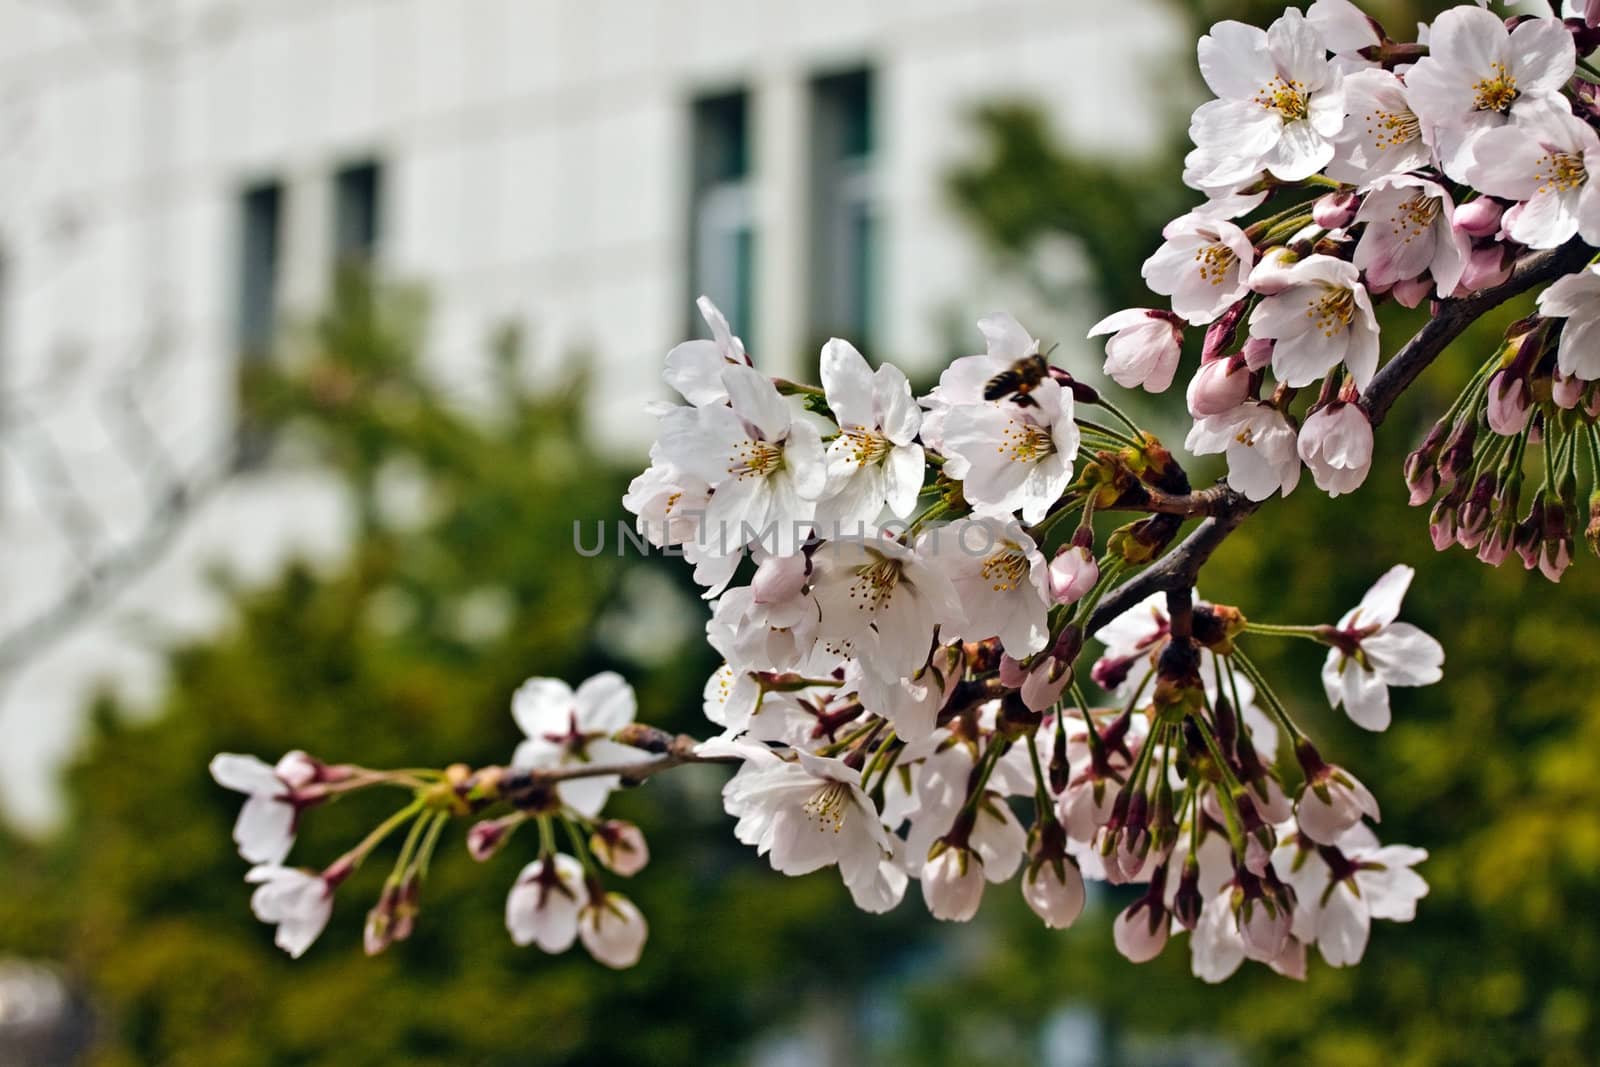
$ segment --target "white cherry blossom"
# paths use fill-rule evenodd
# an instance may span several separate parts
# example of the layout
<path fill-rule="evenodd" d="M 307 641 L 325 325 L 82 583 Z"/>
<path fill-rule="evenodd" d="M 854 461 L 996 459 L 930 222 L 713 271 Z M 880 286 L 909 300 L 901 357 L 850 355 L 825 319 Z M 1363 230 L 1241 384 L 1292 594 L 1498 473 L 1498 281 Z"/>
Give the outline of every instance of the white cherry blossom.
<path fill-rule="evenodd" d="M 210 764 L 210 774 L 220 786 L 248 795 L 235 824 L 233 836 L 242 858 L 254 864 L 277 865 L 287 856 L 294 842 L 297 815 L 296 792 L 310 785 L 317 777 L 317 764 L 299 750 L 284 755 L 274 767 L 253 756 L 225 753 L 215 755 Z"/>
<path fill-rule="evenodd" d="M 1048 378 L 1028 393 L 1028 405 L 1008 401 L 961 405 L 948 411 L 944 428 L 945 471 L 950 477 L 962 480 L 964 495 L 975 511 L 1000 515 L 1020 510 L 1027 523 L 1039 523 L 1070 483 L 1081 436 L 1073 419 L 1074 409 L 1072 394 Z"/>
<path fill-rule="evenodd" d="M 1379 290 L 1430 274 L 1440 295 L 1451 295 L 1458 285 L 1471 251 L 1468 237 L 1453 225 L 1454 204 L 1449 194 L 1440 184 L 1412 175 L 1398 175 L 1377 179 L 1356 215 L 1356 221 L 1366 224 L 1353 256 L 1353 264 L 1365 274 L 1367 284 Z"/>
<path fill-rule="evenodd" d="M 1373 455 L 1373 434 L 1370 421 L 1358 404 L 1336 401 L 1310 414 L 1301 428 L 1297 441 L 1298 454 L 1312 474 L 1315 484 L 1332 497 L 1355 491 L 1364 482 L 1370 469 Z"/>
<path fill-rule="evenodd" d="M 1334 968 L 1358 964 L 1368 943 L 1372 918 L 1403 922 L 1414 919 L 1417 901 L 1428 893 L 1428 884 L 1412 868 L 1428 858 L 1427 851 L 1409 846 L 1381 846 L 1370 829 L 1360 824 L 1343 833 L 1330 847 L 1317 847 L 1288 833 L 1280 834 L 1280 844 L 1273 854 L 1273 865 L 1280 878 L 1295 890 L 1297 901 L 1293 931 L 1298 940 L 1316 944 L 1324 960 Z"/>
<path fill-rule="evenodd" d="M 1466 181 L 1488 195 L 1522 202 L 1520 207 L 1507 215 L 1509 237 L 1532 248 L 1555 248 L 1579 233 L 1588 244 L 1600 244 L 1600 185 L 1591 178 L 1600 167 L 1600 135 L 1585 121 L 1563 111 L 1544 109 L 1517 123 L 1482 132 L 1473 143 L 1473 160 L 1465 169 Z"/>
<path fill-rule="evenodd" d="M 331 916 L 333 887 L 324 877 L 313 872 L 271 864 L 264 864 L 251 868 L 245 880 L 257 886 L 251 896 L 251 907 L 257 918 L 264 922 L 276 925 L 275 944 L 294 958 L 300 957 L 320 935 Z"/>
<path fill-rule="evenodd" d="M 819 609 L 818 640 L 832 656 L 857 658 L 864 668 L 886 680 L 910 677 L 925 664 L 940 622 L 959 622 L 963 615 L 948 577 L 916 551 L 886 537 L 870 537 L 860 540 L 842 540 L 822 546 L 814 556 L 812 590 Z"/>
<path fill-rule="evenodd" d="M 662 459 L 705 482 L 713 491 L 702 525 L 700 544 L 719 555 L 733 554 L 753 539 L 775 554 L 791 555 L 807 535 L 828 477 L 820 435 L 812 422 L 798 416 L 769 379 L 749 367 L 729 364 L 720 377 L 730 396 L 730 405 L 711 405 L 671 412 L 662 421 L 660 448 Z"/>
<path fill-rule="evenodd" d="M 1341 131 L 1344 115 L 1339 72 L 1328 61 L 1322 41 L 1298 8 L 1290 8 L 1266 30 L 1233 21 L 1220 22 L 1198 43 L 1201 74 L 1218 98 L 1195 110 L 1189 134 L 1197 147 L 1186 162 L 1200 187 L 1209 188 L 1238 182 L 1264 169 L 1282 181 L 1300 181 L 1321 169 L 1334 157 L 1333 137 Z"/>
<path fill-rule="evenodd" d="M 590 901 L 580 862 L 570 855 L 556 853 L 526 864 L 507 896 L 505 922 L 513 943 L 523 947 L 533 943 L 547 953 L 558 954 L 569 949 L 579 934 L 579 914 Z"/>
<path fill-rule="evenodd" d="M 1398 564 L 1383 575 L 1362 599 L 1361 603 L 1339 620 L 1322 673 L 1322 681 L 1331 706 L 1343 707 L 1353 722 L 1367 730 L 1386 730 L 1391 718 L 1389 691 L 1390 686 L 1420 686 L 1432 684 L 1441 678 L 1444 652 L 1438 641 L 1411 624 L 1396 621 L 1403 598 L 1415 573 L 1412 567 Z"/>
<path fill-rule="evenodd" d="M 1592 265 L 1583 270 L 1559 279 L 1542 292 L 1538 299 L 1538 312 L 1548 317 L 1565 319 L 1557 350 L 1557 367 L 1563 375 L 1585 381 L 1600 379 L 1600 266 Z"/>
<path fill-rule="evenodd" d="M 1542 110 L 1570 111 L 1560 92 L 1576 70 L 1576 54 L 1572 38 L 1560 20 L 1528 19 L 1509 32 L 1501 17 L 1476 7 L 1458 6 L 1444 11 L 1431 25 L 1428 37 L 1429 52 L 1406 73 L 1407 98 L 1414 112 L 1432 132 L 1445 174 L 1458 181 L 1467 181 L 1477 135 L 1515 120 L 1521 121 Z"/>
<path fill-rule="evenodd" d="M 693 339 L 680 343 L 667 354 L 663 374 L 663 380 L 693 406 L 718 405 L 727 401 L 728 392 L 720 374 L 727 365 L 748 365 L 750 361 L 740 338 L 733 334 L 726 318 L 709 298 L 703 295 L 697 299 L 697 307 L 713 334 L 713 339 Z"/>
<path fill-rule="evenodd" d="M 1377 368 L 1380 332 L 1368 293 L 1354 264 L 1324 254 L 1315 254 L 1286 266 L 1264 263 L 1252 280 L 1252 286 L 1267 294 L 1249 315 L 1251 337 L 1275 340 L 1271 363 L 1275 377 L 1294 388 L 1311 384 L 1341 363 L 1347 366 L 1358 388 L 1365 388 Z"/>
<path fill-rule="evenodd" d="M 1263 500 L 1275 493 L 1289 494 L 1298 483 L 1301 471 L 1295 431 L 1281 412 L 1269 404 L 1249 401 L 1230 412 L 1197 420 L 1186 438 L 1185 447 L 1195 455 L 1226 453 L 1229 486 L 1252 500 Z"/>
<path fill-rule="evenodd" d="M 885 876 L 879 866 L 894 855 L 889 835 L 873 803 L 861 789 L 860 774 L 837 759 L 821 757 L 800 750 L 792 763 L 759 746 L 742 745 L 731 750 L 746 760 L 723 790 L 725 810 L 737 819 L 734 835 L 744 844 L 755 846 L 779 872 L 796 877 L 834 864 L 859 905 L 882 902 L 877 882 Z"/>
<path fill-rule="evenodd" d="M 583 682 L 575 691 L 559 678 L 531 678 L 513 694 L 512 716 L 527 737 L 516 749 L 511 765 L 519 769 L 543 769 L 592 763 L 609 764 L 637 762 L 649 757 L 644 751 L 610 740 L 612 734 L 633 722 L 637 705 L 633 689 L 615 672 L 602 672 Z M 556 790 L 564 804 L 588 818 L 597 815 L 619 780 L 616 774 L 573 778 L 557 783 Z"/>
<path fill-rule="evenodd" d="M 949 635 L 979 641 L 998 636 L 1005 651 L 1020 659 L 1041 651 L 1048 642 L 1047 610 L 1051 600 L 1049 566 L 1033 540 L 1016 521 L 982 516 L 956 520 L 935 530 L 924 539 L 923 557 L 949 577 L 965 616 Z"/>
<path fill-rule="evenodd" d="M 1173 311 L 1196 326 L 1211 322 L 1232 304 L 1248 294 L 1248 277 L 1255 260 L 1254 246 L 1241 228 L 1229 221 L 1192 212 L 1169 223 L 1163 230 L 1164 243 L 1143 265 L 1140 272 L 1152 291 L 1171 297 Z"/>
<path fill-rule="evenodd" d="M 1430 134 L 1411 107 L 1404 82 L 1394 73 L 1379 68 L 1348 73 L 1344 80 L 1344 105 L 1347 116 L 1343 129 L 1337 138 L 1338 155 L 1328 168 L 1329 176 L 1359 184 L 1384 176 L 1420 169 L 1432 164 L 1433 152 L 1428 139 Z"/>
<path fill-rule="evenodd" d="M 1117 312 L 1101 320 L 1090 329 L 1088 337 L 1112 334 L 1106 344 L 1104 373 L 1123 388 L 1142 388 L 1151 393 L 1161 393 L 1170 386 L 1181 356 L 1182 328 L 1174 315 L 1156 310 L 1136 308 Z"/>
<path fill-rule="evenodd" d="M 875 526 L 884 507 L 902 520 L 912 513 L 924 479 L 924 450 L 916 440 L 922 416 L 903 371 L 886 363 L 873 371 L 855 347 L 835 337 L 821 350 L 821 376 L 826 399 L 839 425 L 839 435 L 826 447 L 827 483 L 815 516 L 824 537 L 837 529 L 855 533 L 859 527 Z"/>

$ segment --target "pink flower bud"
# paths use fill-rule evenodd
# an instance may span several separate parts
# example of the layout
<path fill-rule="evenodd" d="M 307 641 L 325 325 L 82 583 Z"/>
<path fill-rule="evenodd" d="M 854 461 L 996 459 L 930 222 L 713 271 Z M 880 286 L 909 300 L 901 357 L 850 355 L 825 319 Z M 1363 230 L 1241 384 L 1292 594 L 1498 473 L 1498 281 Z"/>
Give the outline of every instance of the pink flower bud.
<path fill-rule="evenodd" d="M 1353 491 L 1363 483 L 1370 469 L 1373 455 L 1373 434 L 1369 418 L 1359 404 L 1336 401 L 1312 413 L 1302 427 L 1297 443 L 1298 455 L 1311 471 L 1316 485 L 1333 497 Z"/>
<path fill-rule="evenodd" d="M 1433 287 L 1432 279 L 1420 277 L 1397 280 L 1390 291 L 1398 303 L 1407 308 L 1414 308 L 1420 305 L 1429 295 Z"/>
<path fill-rule="evenodd" d="M 925 864 L 921 877 L 922 891 L 929 911 L 935 918 L 950 921 L 968 921 L 976 914 L 984 891 L 984 878 L 982 862 L 975 852 L 962 845 L 951 845 L 942 840 L 935 847 L 935 853 Z"/>
<path fill-rule="evenodd" d="M 1049 581 L 1052 596 L 1057 604 L 1071 604 L 1091 590 L 1099 578 L 1098 566 L 1094 558 L 1087 549 L 1073 545 L 1065 545 L 1055 556 L 1049 566 Z"/>
<path fill-rule="evenodd" d="M 1353 191 L 1336 191 L 1324 195 L 1315 202 L 1312 209 L 1312 218 L 1318 226 L 1328 230 L 1340 229 L 1349 225 L 1354 218 L 1360 205 L 1360 200 Z"/>
<path fill-rule="evenodd" d="M 1295 280 L 1289 270 L 1300 258 L 1287 247 L 1278 246 L 1266 250 L 1251 272 L 1248 283 L 1252 291 L 1265 296 L 1274 295 L 1289 287 Z"/>
<path fill-rule="evenodd" d="M 1106 345 L 1105 373 L 1124 388 L 1142 388 L 1151 393 L 1161 393 L 1170 386 L 1180 358 L 1182 342 L 1182 320 L 1169 312 L 1136 308 L 1118 312 L 1100 321 L 1089 332 L 1090 337 L 1112 333 Z"/>
<path fill-rule="evenodd" d="M 1495 200 L 1485 197 L 1480 197 L 1455 208 L 1451 223 L 1457 230 L 1469 236 L 1478 238 L 1491 236 L 1499 230 L 1501 224 L 1503 209 Z"/>
<path fill-rule="evenodd" d="M 608 869 L 624 877 L 631 877 L 647 865 L 650 856 L 646 840 L 637 825 L 620 820 L 603 820 L 597 824 L 589 842 L 591 850 L 596 860 Z"/>
<path fill-rule="evenodd" d="M 468 851 L 474 860 L 483 862 L 494 856 L 507 841 L 516 827 L 524 819 L 520 813 L 495 819 L 479 821 L 469 828 L 466 840 Z"/>
<path fill-rule="evenodd" d="M 1519 375 L 1514 375 L 1503 368 L 1492 376 L 1488 385 L 1487 420 L 1492 431 L 1503 436 L 1514 436 L 1520 434 L 1527 426 L 1532 413 L 1532 396 L 1527 381 Z"/>
<path fill-rule="evenodd" d="M 1275 341 L 1267 338 L 1252 337 L 1245 342 L 1241 349 L 1239 354 L 1243 358 L 1248 369 L 1259 372 L 1270 365 L 1275 346 Z"/>
<path fill-rule="evenodd" d="M 1230 411 L 1242 404 L 1248 394 L 1250 373 L 1242 357 L 1235 356 L 1214 360 L 1201 366 L 1191 381 L 1186 394 L 1188 408 L 1192 416 L 1198 419 Z"/>
<path fill-rule="evenodd" d="M 1501 284 L 1510 277 L 1514 259 L 1506 254 L 1505 246 L 1495 243 L 1476 248 L 1469 255 L 1458 289 L 1457 294 L 1465 294 Z"/>
<path fill-rule="evenodd" d="M 751 580 L 751 589 L 755 603 L 764 605 L 784 603 L 800 595 L 807 579 L 807 558 L 802 552 L 787 556 L 772 556 L 763 561 L 757 568 Z"/>
<path fill-rule="evenodd" d="M 1582 399 L 1585 383 L 1575 376 L 1567 376 L 1558 372 L 1553 376 L 1551 388 L 1552 399 L 1562 410 L 1574 410 Z"/>

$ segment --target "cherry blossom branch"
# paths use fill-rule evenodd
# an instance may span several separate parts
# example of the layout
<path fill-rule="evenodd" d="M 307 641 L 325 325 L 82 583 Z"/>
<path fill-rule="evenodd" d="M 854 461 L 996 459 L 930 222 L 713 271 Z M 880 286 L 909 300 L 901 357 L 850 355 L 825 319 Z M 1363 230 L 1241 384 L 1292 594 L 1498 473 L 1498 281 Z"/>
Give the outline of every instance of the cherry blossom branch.
<path fill-rule="evenodd" d="M 1360 400 L 1375 428 L 1383 421 L 1395 401 L 1469 325 L 1497 306 L 1538 286 L 1579 269 L 1594 253 L 1576 238 L 1561 247 L 1521 257 L 1507 281 L 1464 298 L 1440 301 L 1434 314 L 1376 374 Z M 1091 634 L 1151 594 L 1192 588 L 1204 564 L 1227 537 L 1261 505 L 1221 484 L 1189 494 L 1165 494 L 1149 489 L 1150 499 L 1144 510 L 1184 516 L 1208 516 L 1185 539 L 1163 557 L 1106 595 L 1091 616 L 1085 630 Z"/>

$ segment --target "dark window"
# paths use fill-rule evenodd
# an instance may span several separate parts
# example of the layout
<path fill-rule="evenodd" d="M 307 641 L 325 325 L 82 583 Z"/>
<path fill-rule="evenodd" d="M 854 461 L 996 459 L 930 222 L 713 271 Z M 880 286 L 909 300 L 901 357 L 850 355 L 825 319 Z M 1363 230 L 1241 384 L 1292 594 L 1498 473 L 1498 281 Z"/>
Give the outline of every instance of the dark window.
<path fill-rule="evenodd" d="M 755 231 L 750 159 L 749 94 L 736 92 L 701 98 L 692 105 L 691 196 L 689 219 L 690 288 L 686 305 L 691 335 L 708 336 L 708 331 L 693 304 L 698 295 L 707 294 L 723 311 L 735 331 L 753 346 Z"/>
<path fill-rule="evenodd" d="M 382 208 L 382 169 L 377 162 L 368 161 L 341 168 L 334 177 L 334 248 L 337 261 L 341 264 L 352 263 L 371 264 L 377 257 L 381 236 Z"/>
<path fill-rule="evenodd" d="M 261 374 L 259 369 L 272 357 L 278 318 L 278 295 L 282 254 L 283 188 L 275 181 L 249 187 L 240 195 L 240 226 L 238 250 L 238 301 L 236 328 L 236 347 L 240 363 L 240 415 L 238 420 L 236 461 L 242 469 L 261 465 L 270 444 L 270 435 L 252 409 L 253 383 Z"/>
<path fill-rule="evenodd" d="M 870 71 L 858 70 L 816 78 L 812 85 L 809 289 L 811 330 L 815 341 L 838 335 L 869 346 L 874 325 L 874 302 L 877 249 L 877 226 L 873 190 L 873 160 L 875 149 L 872 77 Z"/>
<path fill-rule="evenodd" d="M 280 183 L 272 182 L 249 187 L 241 194 L 238 273 L 237 346 L 242 357 L 248 360 L 263 359 L 270 353 L 276 326 L 278 285 L 280 271 L 283 192 Z"/>

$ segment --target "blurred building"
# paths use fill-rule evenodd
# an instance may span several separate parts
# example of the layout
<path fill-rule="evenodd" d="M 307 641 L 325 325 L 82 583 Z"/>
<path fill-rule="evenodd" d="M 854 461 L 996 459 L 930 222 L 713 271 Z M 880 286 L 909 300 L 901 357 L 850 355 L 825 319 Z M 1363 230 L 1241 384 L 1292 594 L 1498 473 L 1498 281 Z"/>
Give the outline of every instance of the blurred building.
<path fill-rule="evenodd" d="M 792 373 L 828 334 L 851 336 L 871 355 L 929 366 L 975 343 L 971 321 L 1007 297 L 943 199 L 943 174 L 975 149 L 966 114 L 981 99 L 1027 96 L 1048 106 L 1073 144 L 1110 153 L 1142 152 L 1157 135 L 1163 100 L 1148 73 L 1181 46 L 1155 0 L 812 0 L 806 3 L 690 0 L 0 0 L 0 632 L 48 619 L 66 590 L 92 587 L 105 550 L 120 564 L 159 554 L 161 561 L 66 638 L 0 667 L 0 797 L 31 823 L 48 816 L 47 772 L 71 741 L 75 708 L 102 674 L 153 692 L 160 679 L 148 643 L 218 621 L 200 577 L 209 561 L 265 576 L 289 550 L 336 555 L 343 534 L 339 502 L 308 476 L 268 468 L 231 479 L 168 548 L 158 523 L 169 486 L 227 461 L 238 435 L 235 414 L 240 366 L 269 355 L 275 334 L 322 302 L 335 264 L 355 258 L 430 287 L 436 308 L 428 348 L 441 382 L 471 404 L 492 325 L 523 321 L 541 367 L 589 358 L 600 382 L 593 422 L 604 446 L 638 451 L 652 431 L 638 405 L 658 393 L 658 360 L 671 343 L 698 329 L 691 298 L 711 293 L 768 369 Z"/>

